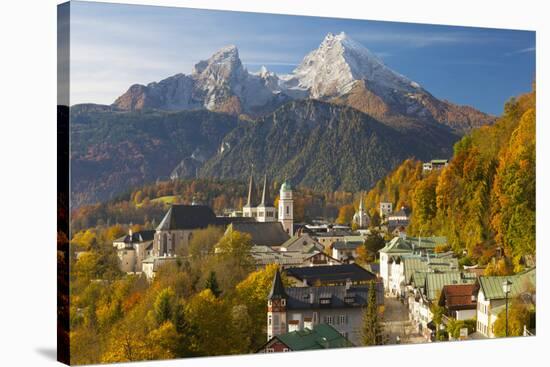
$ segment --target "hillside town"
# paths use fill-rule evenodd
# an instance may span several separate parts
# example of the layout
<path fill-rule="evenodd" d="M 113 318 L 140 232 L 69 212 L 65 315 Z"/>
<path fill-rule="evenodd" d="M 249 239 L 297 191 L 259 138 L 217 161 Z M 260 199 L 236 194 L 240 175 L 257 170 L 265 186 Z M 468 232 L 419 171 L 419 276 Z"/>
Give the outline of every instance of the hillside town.
<path fill-rule="evenodd" d="M 441 340 L 466 340 L 496 337 L 495 325 L 505 317 L 507 334 L 509 309 L 512 303 L 521 302 L 528 310 L 536 310 L 536 268 L 533 264 L 517 274 L 506 276 L 485 276 L 484 266 L 462 264 L 459 256 L 448 247 L 446 237 L 407 235 L 412 210 L 407 207 L 394 208 L 392 202 L 379 201 L 380 224 L 374 226 L 361 196 L 351 224 L 345 225 L 333 223 L 295 223 L 293 186 L 288 180 L 283 183 L 276 198 L 269 191 L 270 185 L 266 174 L 258 188 L 252 173 L 249 178 L 246 205 L 223 216 L 217 216 L 209 206 L 194 202 L 190 205 L 172 204 L 155 230 L 131 231 L 112 242 L 118 256 L 120 270 L 125 273 L 143 275 L 152 283 L 163 266 L 183 260 L 193 261 L 192 255 L 184 255 L 196 232 L 211 227 L 220 228 L 225 235 L 237 232 L 249 236 L 252 245 L 247 249 L 257 270 L 273 264 L 277 266 L 265 303 L 265 344 L 256 352 L 265 353 L 348 347 L 365 345 L 364 328 L 367 307 L 371 302 L 379 313 L 382 333 L 379 344 L 420 343 Z M 361 253 L 371 235 L 383 238 L 384 242 L 368 262 Z M 423 165 L 423 171 L 439 170 L 447 165 L 447 160 L 433 160 Z M 529 322 L 521 325 L 523 336 L 535 335 L 534 311 Z M 502 253 L 497 253 L 493 261 L 498 261 Z M 225 251 L 217 246 L 216 253 Z"/>

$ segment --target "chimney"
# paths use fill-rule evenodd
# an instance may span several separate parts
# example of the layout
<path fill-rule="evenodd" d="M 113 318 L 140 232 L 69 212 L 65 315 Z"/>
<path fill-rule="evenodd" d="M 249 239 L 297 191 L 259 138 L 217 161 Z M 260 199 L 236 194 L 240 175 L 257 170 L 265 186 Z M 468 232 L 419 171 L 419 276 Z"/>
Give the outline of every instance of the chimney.
<path fill-rule="evenodd" d="M 288 328 L 289 332 L 298 331 L 300 330 L 300 321 L 298 320 L 290 320 L 288 323 Z"/>
<path fill-rule="evenodd" d="M 304 329 L 308 329 L 311 330 L 313 329 L 313 325 L 312 318 L 304 318 Z"/>

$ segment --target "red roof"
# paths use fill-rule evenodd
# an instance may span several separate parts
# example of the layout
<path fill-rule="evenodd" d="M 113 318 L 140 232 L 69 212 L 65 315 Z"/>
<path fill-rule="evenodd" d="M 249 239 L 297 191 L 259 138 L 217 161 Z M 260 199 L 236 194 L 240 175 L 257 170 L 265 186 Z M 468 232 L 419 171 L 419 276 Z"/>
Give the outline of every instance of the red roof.
<path fill-rule="evenodd" d="M 445 285 L 442 290 L 441 295 L 438 305 L 447 307 L 449 309 L 465 309 L 476 308 L 477 300 L 477 296 L 478 286 L 475 284 L 459 284 L 455 285 Z"/>

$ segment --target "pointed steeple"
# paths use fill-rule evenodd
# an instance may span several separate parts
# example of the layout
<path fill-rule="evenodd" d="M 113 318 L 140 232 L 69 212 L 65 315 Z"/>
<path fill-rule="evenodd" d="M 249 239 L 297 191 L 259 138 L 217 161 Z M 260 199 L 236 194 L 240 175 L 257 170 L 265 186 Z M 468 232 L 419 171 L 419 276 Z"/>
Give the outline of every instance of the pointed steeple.
<path fill-rule="evenodd" d="M 262 199 L 260 204 L 258 205 L 262 207 L 267 207 L 268 205 L 269 195 L 267 181 L 267 174 L 265 174 L 264 177 L 263 189 L 262 194 Z"/>
<path fill-rule="evenodd" d="M 254 197 L 254 190 L 255 192 L 254 184 L 253 173 L 251 169 L 251 173 L 249 181 L 248 196 L 247 202 L 245 206 L 246 207 L 251 207 L 255 206 Z"/>
<path fill-rule="evenodd" d="M 286 293 L 282 280 L 280 273 L 278 268 L 277 268 L 272 284 L 271 290 L 268 296 L 268 300 L 281 299 L 285 299 L 289 297 Z"/>
<path fill-rule="evenodd" d="M 363 210 L 363 195 L 361 192 L 360 196 L 359 211 L 360 212 L 364 211 Z"/>

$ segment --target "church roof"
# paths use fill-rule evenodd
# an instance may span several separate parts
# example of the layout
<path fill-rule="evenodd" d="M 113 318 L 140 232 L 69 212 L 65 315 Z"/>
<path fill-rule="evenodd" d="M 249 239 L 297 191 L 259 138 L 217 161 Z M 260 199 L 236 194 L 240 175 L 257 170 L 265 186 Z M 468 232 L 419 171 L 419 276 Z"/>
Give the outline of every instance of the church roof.
<path fill-rule="evenodd" d="M 215 214 L 210 207 L 202 205 L 191 205 L 173 204 L 170 208 L 157 228 L 157 230 L 174 230 L 191 229 L 204 228 L 210 225 L 214 225 L 218 224 L 218 220 Z"/>
<path fill-rule="evenodd" d="M 252 239 L 252 244 L 256 245 L 279 246 L 285 242 L 290 238 L 288 234 L 279 222 L 235 222 L 230 225 L 232 230 L 250 234 Z"/>

